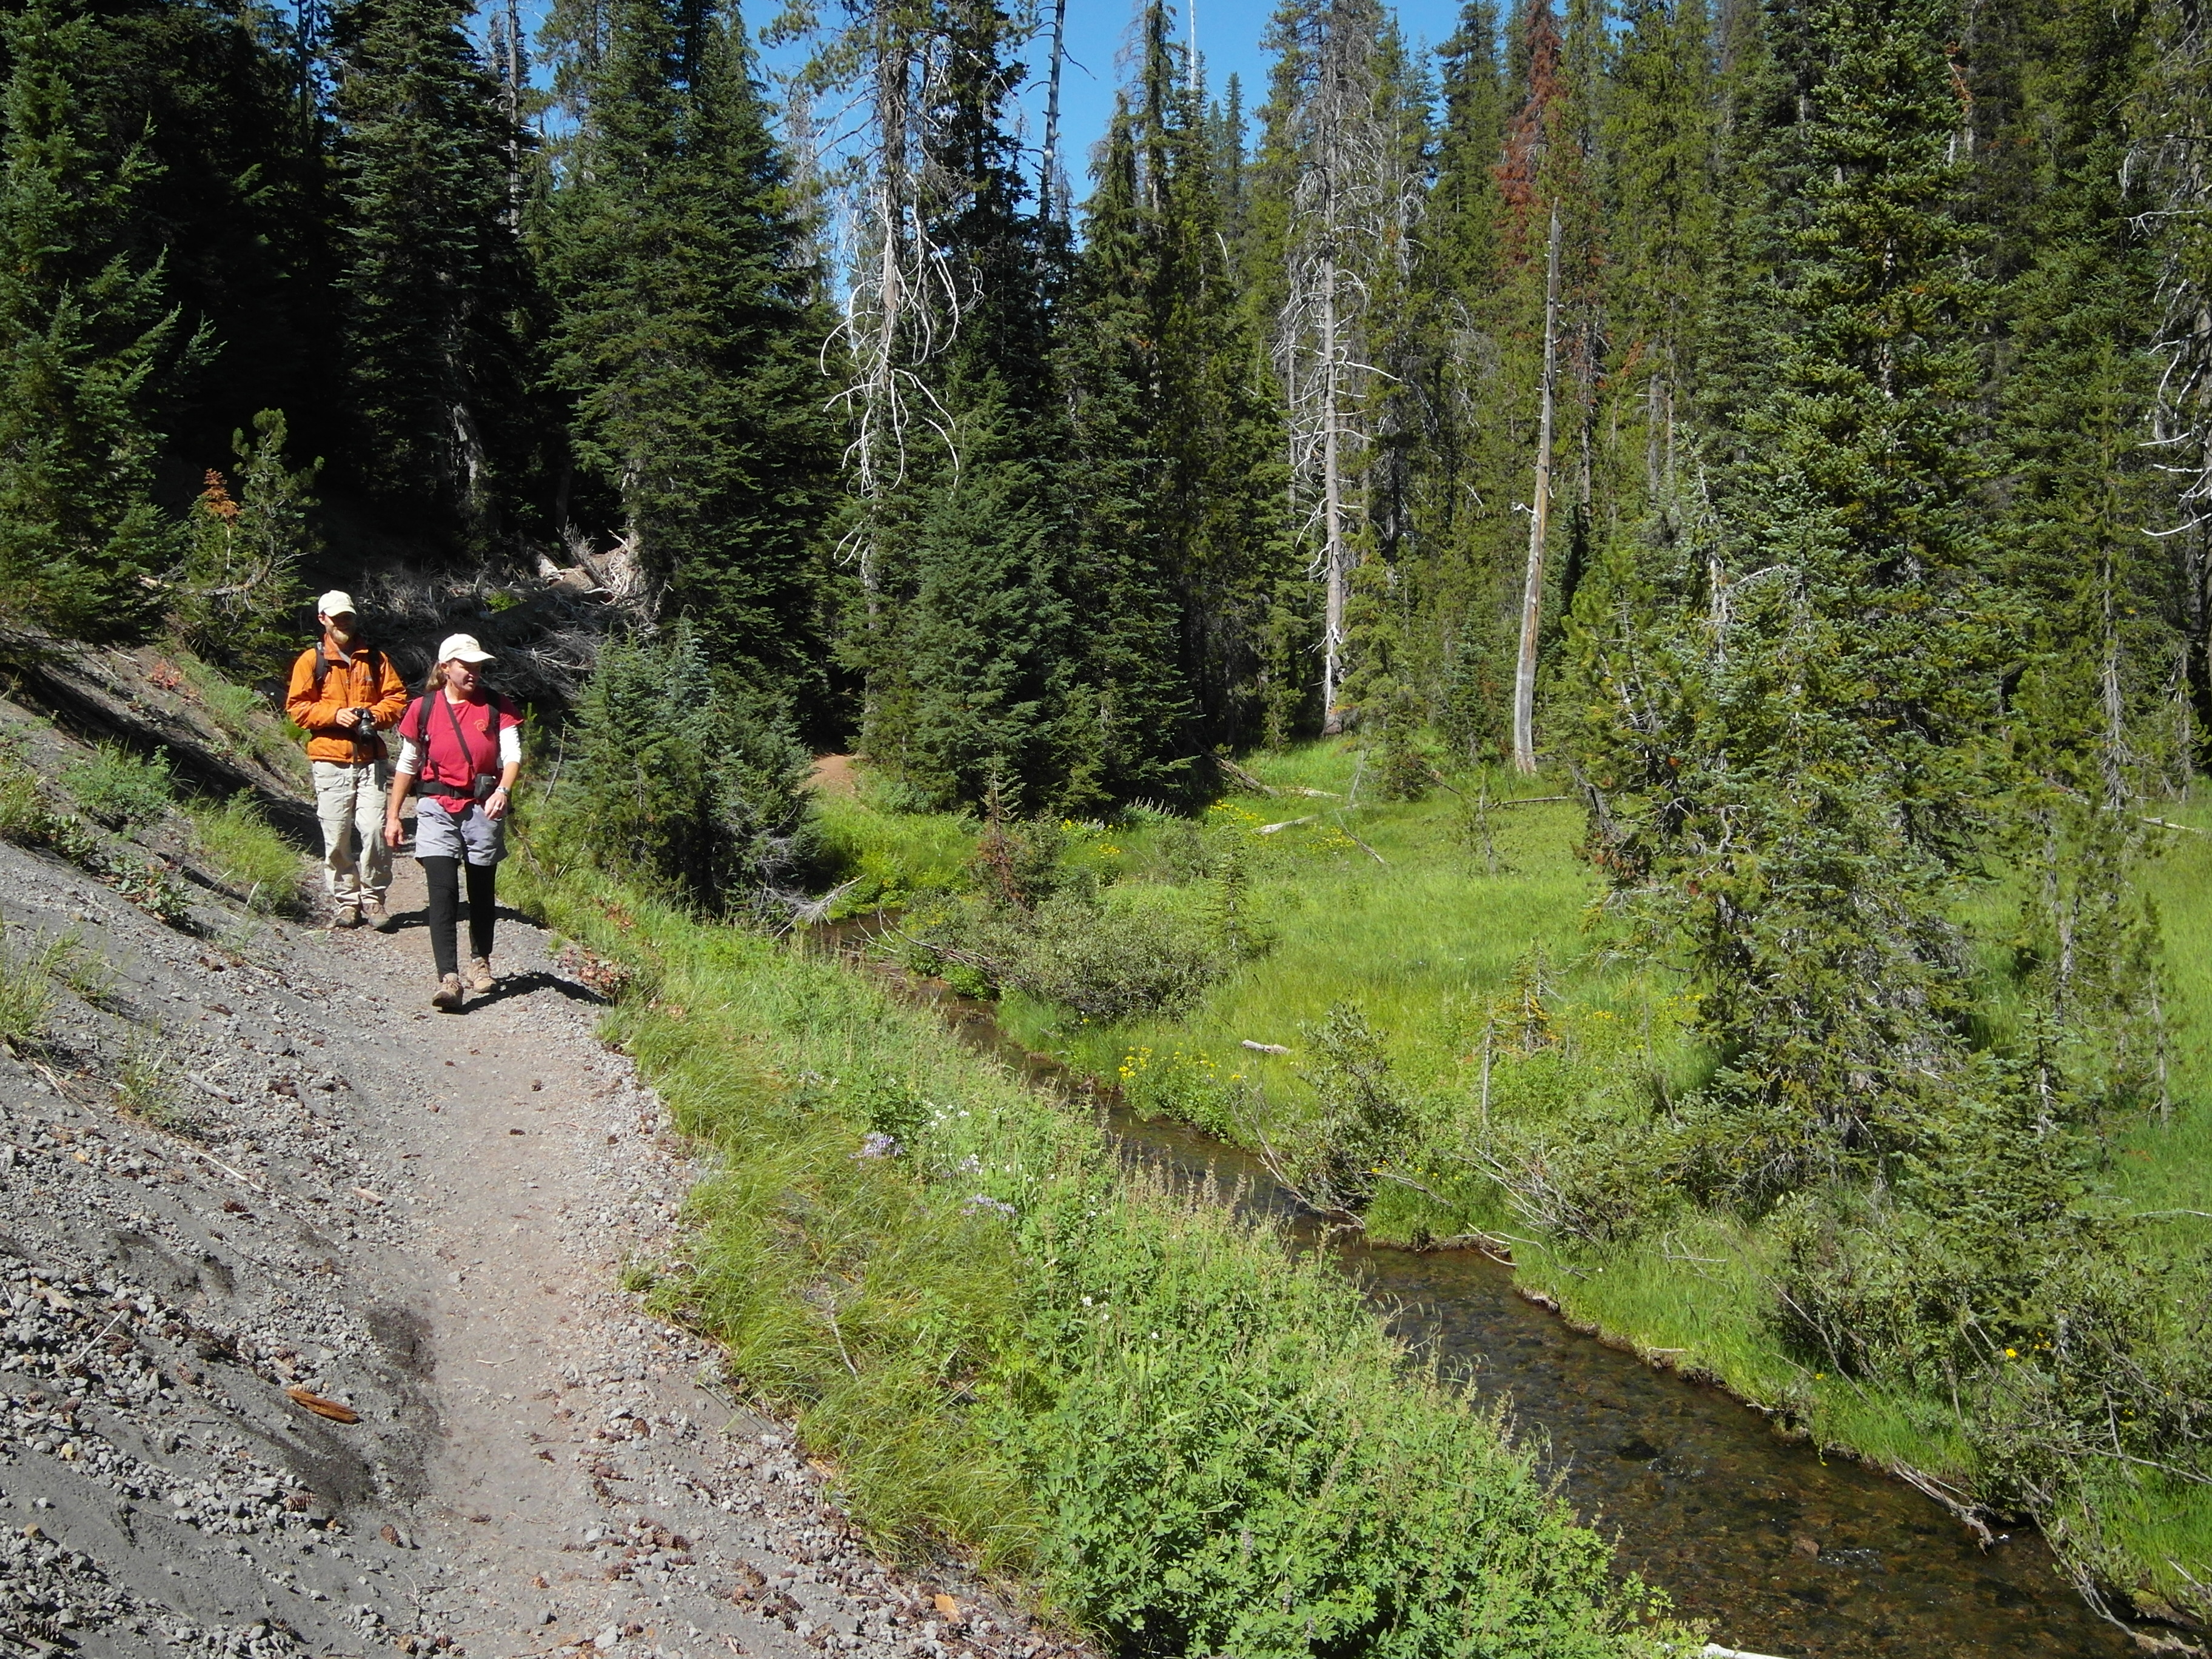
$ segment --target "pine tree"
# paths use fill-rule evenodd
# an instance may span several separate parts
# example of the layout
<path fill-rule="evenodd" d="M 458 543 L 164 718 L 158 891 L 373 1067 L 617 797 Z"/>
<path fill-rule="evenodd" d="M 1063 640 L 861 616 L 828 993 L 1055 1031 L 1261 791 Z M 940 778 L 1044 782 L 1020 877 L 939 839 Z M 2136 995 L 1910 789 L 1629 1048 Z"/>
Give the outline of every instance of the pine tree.
<path fill-rule="evenodd" d="M 783 161 L 769 137 L 740 22 L 733 9 L 609 0 L 591 57 L 572 49 L 561 65 L 584 112 L 548 216 L 545 258 L 558 312 L 551 338 L 553 380 L 572 401 L 570 444 L 597 496 L 572 498 L 592 530 L 622 538 L 673 612 L 691 617 L 708 659 L 824 718 L 823 533 L 836 455 L 814 356 L 830 326 L 817 295 L 817 274 L 792 258 L 799 235 Z"/>
<path fill-rule="evenodd" d="M 501 532 L 503 493 L 520 484 L 516 425 L 525 374 L 520 339 L 525 271 L 510 211 L 508 152 L 516 137 L 501 107 L 501 90 L 465 32 L 470 8 L 459 0 L 348 0 L 334 17 L 338 210 L 344 250 L 337 283 L 343 302 L 343 360 L 355 431 L 354 472 L 372 495 L 416 532 L 443 540 L 457 533 L 481 545 Z"/>
<path fill-rule="evenodd" d="M 1443 119 L 1417 252 L 1414 301 L 1426 341 L 1407 378 L 1421 396 L 1421 441 L 1412 459 L 1413 535 L 1419 552 L 1407 571 L 1408 604 L 1418 618 L 1407 644 L 1426 705 L 1452 752 L 1463 762 L 1499 749 L 1504 739 L 1511 644 L 1506 631 L 1506 571 L 1515 560 L 1520 521 L 1511 509 L 1520 483 L 1528 388 L 1516 362 L 1506 214 L 1498 168 L 1507 118 L 1496 9 L 1487 0 L 1469 0 L 1442 53 Z"/>
<path fill-rule="evenodd" d="M 1615 52 L 1606 124 L 1606 210 L 1610 230 L 1611 398 L 1620 441 L 1642 453 L 1616 458 L 1612 477 L 1616 512 L 1633 522 L 1673 491 L 1686 427 L 1694 422 L 1698 372 L 1705 348 L 1719 210 L 1714 179 L 1715 143 L 1711 26 L 1704 0 L 1636 0 L 1624 10 L 1627 28 Z"/>
<path fill-rule="evenodd" d="M 164 300 L 162 261 L 127 252 L 131 216 L 155 181 L 155 167 L 138 149 L 110 161 L 96 150 L 76 76 L 94 46 L 94 25 L 63 0 L 35 0 L 5 21 L 8 69 L 0 147 L 0 605 L 94 638 L 131 630 L 148 614 L 146 579 L 168 564 L 175 536 L 150 499 L 159 437 L 152 424 L 157 374 L 173 368 L 180 344 L 178 316 Z"/>
<path fill-rule="evenodd" d="M 1603 854 L 1675 929 L 1705 984 L 1700 1017 L 1726 1067 L 1716 1094 L 1730 1114 L 1713 1146 L 1711 1180 L 1747 1199 L 1766 1198 L 1903 1133 L 1960 1065 L 1965 972 L 1952 913 L 1955 874 L 1986 824 L 2002 773 L 1993 750 L 1998 672 L 2012 643 L 1977 500 L 1990 471 L 1972 408 L 1980 381 L 1972 331 L 1986 296 L 1966 270 L 1973 233 L 1956 217 L 1958 101 L 1945 52 L 1954 18 L 1942 0 L 1815 0 L 1808 20 L 1824 60 L 1802 134 L 1807 197 L 1796 229 L 1782 376 L 1755 432 L 1759 454 L 1730 503 L 1727 544 L 1711 550 L 1715 585 L 1652 634 L 1617 635 L 1600 647 L 1599 703 L 1613 738 L 1594 759 L 1607 821 Z"/>
<path fill-rule="evenodd" d="M 161 260 L 163 294 L 186 331 L 206 329 L 212 349 L 158 375 L 161 425 L 171 453 L 196 471 L 225 462 L 232 434 L 267 408 L 310 411 L 295 427 L 314 445 L 336 439 L 321 423 L 331 351 L 330 219 L 321 123 L 301 120 L 291 33 L 268 10 L 146 0 L 112 0 L 87 11 L 71 46 L 76 133 L 106 172 L 124 167 L 134 154 L 159 185 L 135 192 L 117 230 L 120 246 L 139 264 Z"/>
<path fill-rule="evenodd" d="M 1091 808 L 1100 803 L 1099 781 L 1078 727 L 1084 653 L 1074 634 L 1067 549 L 1073 532 L 1062 483 L 1067 442 L 1064 399 L 1054 368 L 1050 304 L 1059 284 L 1060 227 L 1023 210 L 1027 195 L 1004 110 L 1023 70 L 1007 54 L 1014 22 L 994 0 L 964 0 L 945 9 L 949 72 L 930 121 L 932 163 L 945 184 L 939 220 L 930 234 L 963 297 L 961 323 L 931 393 L 946 426 L 942 445 L 917 456 L 902 520 L 887 538 L 878 579 L 884 606 L 868 642 L 878 695 L 872 696 L 866 746 L 931 798 L 949 803 L 995 800 L 1008 812 Z"/>
<path fill-rule="evenodd" d="M 282 672 L 296 651 L 295 620 L 301 604 L 300 568 L 320 551 L 314 490 L 320 459 L 297 469 L 287 465 L 288 426 L 281 410 L 264 410 L 256 417 L 251 438 L 242 431 L 234 434 L 238 489 L 212 468 L 185 521 L 185 556 L 170 584 L 168 625 L 204 659 L 258 678 Z"/>
<path fill-rule="evenodd" d="M 1257 738 L 1270 720 L 1290 720 L 1305 688 L 1280 647 L 1297 619 L 1281 605 L 1280 585 L 1291 575 L 1279 428 L 1271 416 L 1260 343 L 1234 287 L 1220 223 L 1222 149 L 1209 143 L 1201 94 L 1157 3 L 1141 15 L 1144 46 L 1136 82 L 1118 112 L 1086 218 L 1087 237 L 1065 325 L 1085 538 L 1082 614 L 1097 621 L 1088 649 L 1098 697 L 1098 776 L 1113 798 L 1180 799 L 1212 783 L 1206 755 Z"/>

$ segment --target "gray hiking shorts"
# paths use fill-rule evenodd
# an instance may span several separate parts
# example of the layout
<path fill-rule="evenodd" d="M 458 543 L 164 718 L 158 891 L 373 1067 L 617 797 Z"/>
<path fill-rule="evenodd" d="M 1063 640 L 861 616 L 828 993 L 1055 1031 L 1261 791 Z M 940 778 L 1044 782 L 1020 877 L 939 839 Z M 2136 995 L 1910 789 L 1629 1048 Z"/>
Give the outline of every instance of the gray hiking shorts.
<path fill-rule="evenodd" d="M 418 799 L 414 851 L 416 857 L 453 857 L 479 866 L 496 864 L 503 858 L 505 823 L 489 818 L 480 803 L 471 802 L 459 815 L 452 814 L 434 799 Z"/>

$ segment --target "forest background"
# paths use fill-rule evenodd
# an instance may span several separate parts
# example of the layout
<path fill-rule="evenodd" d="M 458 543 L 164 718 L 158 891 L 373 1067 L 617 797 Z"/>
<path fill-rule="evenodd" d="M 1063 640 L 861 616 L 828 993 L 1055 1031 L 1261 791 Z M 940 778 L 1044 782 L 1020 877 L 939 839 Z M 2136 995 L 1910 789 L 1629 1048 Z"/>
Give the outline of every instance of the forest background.
<path fill-rule="evenodd" d="M 2205 1271 L 2099 1194 L 2107 1127 L 2172 1109 L 2160 923 L 2135 871 L 2199 765 L 2211 702 L 2204 503 L 2212 495 L 2212 177 L 2205 167 L 2212 44 L 2187 0 L 1673 0 L 1470 4 L 1439 52 L 1415 52 L 1376 0 L 1291 0 L 1276 16 L 1267 88 L 1210 87 L 1159 3 L 1139 8 L 1126 82 L 1088 179 L 1019 140 L 1009 108 L 1034 59 L 1054 75 L 1054 13 L 977 0 L 861 0 L 752 20 L 798 67 L 770 92 L 735 9 L 700 0 L 560 0 L 531 42 L 513 6 L 369 0 L 283 15 L 248 5 L 24 0 L 0 22 L 0 605 L 11 625 L 111 640 L 164 632 L 249 679 L 297 649 L 305 582 L 404 571 L 476 584 L 489 631 L 522 581 L 579 572 L 629 634 L 580 698 L 574 786 L 600 807 L 607 858 L 696 906 L 726 910 L 798 866 L 793 757 L 833 747 L 870 756 L 876 805 L 975 812 L 995 910 L 943 940 L 996 980 L 1076 940 L 1168 939 L 1050 905 L 1052 824 L 1200 809 L 1259 751 L 1345 736 L 1370 799 L 1413 798 L 1492 763 L 1549 773 L 1581 808 L 1609 938 L 1681 978 L 1686 1068 L 1629 1079 L 1636 1098 L 1573 1158 L 1486 1142 L 1486 1178 L 1569 1249 L 1633 1243 L 1650 1218 L 1628 1188 L 1746 1220 L 1771 1258 L 1776 1340 L 1919 1401 L 1969 1435 L 1977 1512 L 2036 1515 L 2080 1572 L 2199 1607 L 2212 1365 Z M 1349 1015 L 1321 1043 L 1312 1135 L 1285 1153 L 1317 1201 L 1356 1218 L 1417 1148 Z M 1217 933 L 1239 927 L 1234 865 L 1209 868 Z"/>

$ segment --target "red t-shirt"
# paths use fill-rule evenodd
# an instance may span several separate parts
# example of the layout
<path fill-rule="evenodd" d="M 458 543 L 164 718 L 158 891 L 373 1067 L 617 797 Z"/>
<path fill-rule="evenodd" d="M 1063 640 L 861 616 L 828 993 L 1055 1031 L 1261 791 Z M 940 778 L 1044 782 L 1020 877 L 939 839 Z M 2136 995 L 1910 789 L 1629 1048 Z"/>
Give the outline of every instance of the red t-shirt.
<path fill-rule="evenodd" d="M 501 732 L 522 725 L 521 713 L 509 699 L 495 694 L 483 700 L 453 702 L 442 686 L 431 697 L 417 697 L 400 720 L 399 733 L 421 746 L 423 760 L 418 782 L 419 792 L 435 799 L 450 811 L 459 811 L 475 799 L 473 780 L 477 775 L 500 773 Z"/>

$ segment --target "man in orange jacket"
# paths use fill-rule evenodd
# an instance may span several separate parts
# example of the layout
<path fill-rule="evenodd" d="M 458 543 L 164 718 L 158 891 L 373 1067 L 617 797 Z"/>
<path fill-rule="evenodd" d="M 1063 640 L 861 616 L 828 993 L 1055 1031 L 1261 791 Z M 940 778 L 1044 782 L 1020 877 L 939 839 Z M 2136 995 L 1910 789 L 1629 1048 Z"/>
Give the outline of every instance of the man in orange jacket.
<path fill-rule="evenodd" d="M 394 724 L 408 705 L 404 684 L 384 652 L 360 641 L 354 600 L 343 591 L 331 591 L 318 599 L 319 641 L 295 662 L 285 705 L 292 720 L 310 733 L 307 745 L 325 843 L 325 873 L 334 908 L 333 926 L 349 928 L 367 918 L 381 932 L 395 926 L 386 901 L 392 866 L 384 832 L 386 747 L 380 731 Z"/>

